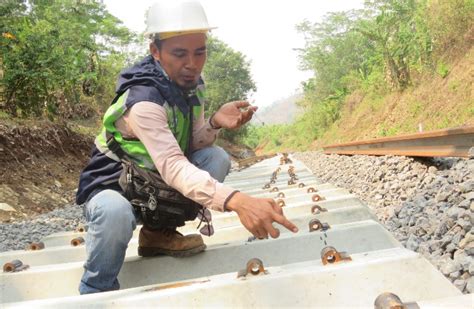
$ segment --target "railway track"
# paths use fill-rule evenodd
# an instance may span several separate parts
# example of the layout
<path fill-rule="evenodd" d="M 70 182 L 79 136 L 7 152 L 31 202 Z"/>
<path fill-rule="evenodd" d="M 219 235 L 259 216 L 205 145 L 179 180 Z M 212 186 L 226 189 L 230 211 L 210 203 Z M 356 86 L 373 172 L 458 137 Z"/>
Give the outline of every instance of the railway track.
<path fill-rule="evenodd" d="M 426 157 L 474 157 L 474 126 L 470 126 L 459 128 L 441 130 L 405 135 L 346 143 L 323 146 L 324 154 L 336 154 L 353 155 L 357 154 L 364 155 L 396 155 Z"/>
<path fill-rule="evenodd" d="M 0 262 L 4 265 L 10 262 L 9 269 L 0 274 L 0 302 L 5 308 L 29 307 L 134 307 L 139 305 L 177 307 L 369 307 L 388 308 L 387 304 L 397 303 L 415 307 L 450 306 L 473 308 L 473 295 L 464 295 L 422 256 L 406 249 L 380 224 L 367 206 L 348 191 L 320 181 L 300 162 L 286 156 L 267 159 L 241 171 L 231 173 L 226 180 L 228 185 L 255 196 L 275 198 L 284 208 L 285 215 L 299 227 L 300 232 L 293 234 L 280 227 L 281 235 L 278 239 L 256 240 L 242 225 L 234 213 L 213 213 L 214 236 L 205 239 L 208 249 L 203 253 L 192 257 L 179 259 L 170 257 L 142 258 L 137 256 L 137 231 L 129 245 L 123 267 L 119 276 L 122 289 L 118 291 L 82 296 L 78 295 L 77 287 L 83 271 L 82 265 L 85 258 L 84 231 L 59 233 L 48 236 L 32 250 L 4 252 L 0 254 Z M 196 232 L 197 222 L 191 222 L 180 230 L 186 233 Z"/>

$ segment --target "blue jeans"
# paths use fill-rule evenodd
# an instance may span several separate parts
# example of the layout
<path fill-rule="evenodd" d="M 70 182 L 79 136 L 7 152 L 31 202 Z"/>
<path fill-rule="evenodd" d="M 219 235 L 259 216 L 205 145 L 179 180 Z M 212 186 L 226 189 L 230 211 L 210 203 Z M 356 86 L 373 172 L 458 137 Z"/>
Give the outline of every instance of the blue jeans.
<path fill-rule="evenodd" d="M 85 270 L 79 285 L 79 294 L 87 294 L 120 289 L 117 277 L 123 264 L 127 247 L 136 226 L 136 216 L 129 201 L 116 191 L 112 190 L 103 190 L 85 204 L 85 214 L 88 225 L 88 231 L 86 237 L 86 245 L 87 259 L 84 265 Z M 199 168 L 206 171 L 218 181 L 223 182 L 230 169 L 230 160 L 228 155 L 222 148 L 213 146 L 195 151 L 192 155 L 191 162 Z"/>

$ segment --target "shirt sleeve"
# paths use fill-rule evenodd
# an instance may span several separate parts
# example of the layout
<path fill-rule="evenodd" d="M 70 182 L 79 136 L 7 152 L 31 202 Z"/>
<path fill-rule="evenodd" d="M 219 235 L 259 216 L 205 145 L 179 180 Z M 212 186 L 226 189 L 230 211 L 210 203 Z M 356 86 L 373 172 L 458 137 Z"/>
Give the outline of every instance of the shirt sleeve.
<path fill-rule="evenodd" d="M 174 136 L 168 126 L 167 116 L 165 108 L 155 103 L 144 101 L 133 105 L 129 112 L 127 112 L 123 119 L 136 137 L 143 143 L 151 157 L 158 171 L 161 175 L 166 183 L 180 192 L 185 196 L 208 208 L 219 211 L 224 211 L 224 204 L 228 198 L 235 190 L 218 182 L 207 172 L 198 168 L 188 161 L 181 150 Z"/>
<path fill-rule="evenodd" d="M 196 120 L 193 125 L 193 141 L 192 146 L 194 150 L 197 150 L 206 147 L 211 146 L 216 140 L 219 129 L 213 129 L 209 123 L 209 119 L 205 121 L 204 112 L 204 108 L 202 108 L 200 114 Z"/>

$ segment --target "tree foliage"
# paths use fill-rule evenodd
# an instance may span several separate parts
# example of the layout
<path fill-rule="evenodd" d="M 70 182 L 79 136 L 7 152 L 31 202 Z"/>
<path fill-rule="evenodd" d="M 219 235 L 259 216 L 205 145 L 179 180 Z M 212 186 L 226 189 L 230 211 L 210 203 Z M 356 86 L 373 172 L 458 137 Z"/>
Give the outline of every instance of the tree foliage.
<path fill-rule="evenodd" d="M 220 106 L 228 102 L 239 100 L 246 100 L 249 93 L 256 90 L 255 84 L 251 77 L 250 68 L 250 63 L 243 54 L 230 48 L 227 44 L 211 35 L 208 40 L 207 50 L 208 54 L 207 62 L 204 68 L 203 74 L 206 84 L 206 95 L 207 103 L 206 112 L 208 116 L 218 110 Z M 242 127 L 239 131 L 227 131 L 223 132 L 224 137 L 232 141 L 246 133 L 246 127 Z"/>
<path fill-rule="evenodd" d="M 303 83 L 304 97 L 299 103 L 305 108 L 305 114 L 292 125 L 268 128 L 253 128 L 253 136 L 258 136 L 260 142 L 267 150 L 289 146 L 293 149 L 301 149 L 302 145 L 308 146 L 313 139 L 321 136 L 339 119 L 342 108 L 347 102 L 347 96 L 357 91 L 356 97 L 365 97 L 374 101 L 392 92 L 402 92 L 427 76 L 437 74 L 444 79 L 449 73 L 449 67 L 446 63 L 469 50 L 474 42 L 474 0 L 365 0 L 363 9 L 330 13 L 317 22 L 303 21 L 297 25 L 297 30 L 304 35 L 306 44 L 299 52 L 300 68 L 313 72 L 313 77 Z M 252 145 L 256 144 L 255 138 L 247 137 L 244 141 Z"/>
<path fill-rule="evenodd" d="M 121 48 L 133 41 L 133 33 L 123 26 L 119 20 L 107 12 L 103 3 L 99 1 L 61 0 L 4 0 L 0 6 L 1 21 L 0 26 L 2 37 L 0 44 L 3 66 L 3 100 L 1 107 L 13 116 L 59 116 L 72 117 L 75 111 L 84 111 L 84 102 L 100 104 L 109 104 L 111 94 L 107 92 L 109 83 L 115 84 L 117 70 L 125 64 L 128 56 L 121 52 Z M 105 98 L 107 103 L 100 101 Z"/>
<path fill-rule="evenodd" d="M 300 64 L 302 68 L 313 72 L 314 76 L 303 84 L 305 96 L 302 103 L 314 116 L 315 125 L 321 133 L 338 118 L 346 95 L 357 89 L 369 93 L 383 94 L 389 91 L 402 91 L 413 83 L 413 76 L 425 72 L 431 72 L 440 67 L 440 60 L 450 43 L 461 42 L 474 28 L 472 21 L 474 17 L 474 0 L 366 0 L 363 9 L 327 14 L 322 21 L 314 23 L 305 20 L 297 26 L 297 30 L 305 36 L 306 46 L 300 50 Z M 468 46 L 472 45 L 472 37 L 470 44 L 463 43 Z M 444 77 L 448 72 L 443 71 Z"/>

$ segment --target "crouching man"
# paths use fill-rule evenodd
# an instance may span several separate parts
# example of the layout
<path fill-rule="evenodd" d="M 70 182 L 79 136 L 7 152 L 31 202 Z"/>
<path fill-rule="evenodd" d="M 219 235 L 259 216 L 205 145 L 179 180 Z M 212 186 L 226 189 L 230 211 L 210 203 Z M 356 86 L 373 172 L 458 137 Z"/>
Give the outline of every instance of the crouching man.
<path fill-rule="evenodd" d="M 222 184 L 230 168 L 230 160 L 225 151 L 212 145 L 220 128 L 236 129 L 250 120 L 256 109 L 243 101 L 226 103 L 208 120 L 204 119 L 204 85 L 200 76 L 206 60 L 206 47 L 207 33 L 210 29 L 203 9 L 199 3 L 194 1 L 178 2 L 169 0 L 153 5 L 149 10 L 147 17 L 147 34 L 151 39 L 150 54 L 137 64 L 121 73 L 116 91 L 117 95 L 104 116 L 102 131 L 96 138 L 89 163 L 81 174 L 76 200 L 78 204 L 84 204 L 86 218 L 89 227 L 86 238 L 87 259 L 84 266 L 85 270 L 79 286 L 80 293 L 85 294 L 119 289 L 118 275 L 123 263 L 127 247 L 138 219 L 144 222 L 139 234 L 138 255 L 143 256 L 168 255 L 178 257 L 193 255 L 206 249 L 202 237 L 196 234 L 184 236 L 175 230 L 186 221 L 193 220 L 198 216 L 207 223 L 209 219 L 209 209 L 220 211 L 236 211 L 243 225 L 257 238 L 278 237 L 280 232 L 271 225 L 275 221 L 296 233 L 297 228 L 285 218 L 281 209 L 272 199 L 253 198 Z M 205 234 L 212 234 L 212 226 L 208 224 L 201 231 Z"/>

